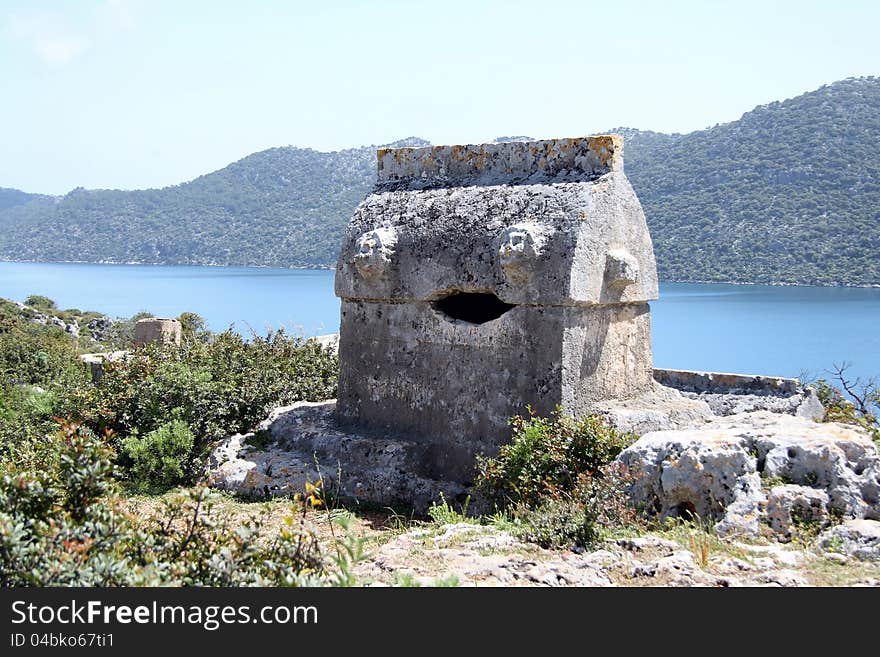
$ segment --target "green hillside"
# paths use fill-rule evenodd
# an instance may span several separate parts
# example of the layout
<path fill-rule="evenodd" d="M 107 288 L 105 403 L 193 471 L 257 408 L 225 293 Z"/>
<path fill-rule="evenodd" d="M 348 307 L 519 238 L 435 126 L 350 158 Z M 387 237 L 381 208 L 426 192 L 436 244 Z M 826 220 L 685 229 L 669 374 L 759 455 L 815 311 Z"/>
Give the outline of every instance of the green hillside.
<path fill-rule="evenodd" d="M 680 136 L 619 128 L 626 138 L 625 167 L 644 206 L 654 240 L 662 280 L 870 285 L 880 283 L 880 263 L 874 255 L 880 250 L 880 78 L 844 79 L 790 100 L 760 106 L 734 122 Z M 77 189 L 62 197 L 26 195 L 16 190 L 0 189 L 0 260 L 120 262 L 277 266 L 284 267 L 329 266 L 334 263 L 343 224 L 375 180 L 375 146 L 329 153 L 284 146 L 255 153 L 223 169 L 181 185 L 157 190 L 122 191 Z M 412 137 L 396 145 L 428 143 Z"/>
<path fill-rule="evenodd" d="M 41 198 L 39 195 L 26 193 L 16 189 L 0 187 L 0 211 L 9 208 L 25 204 Z"/>
<path fill-rule="evenodd" d="M 880 120 L 880 77 L 841 81 L 787 101 L 761 106 L 733 122 L 683 136 L 626 130 L 625 167 L 644 206 L 652 233 L 662 280 L 719 281 L 866 285 L 880 283 Z"/>

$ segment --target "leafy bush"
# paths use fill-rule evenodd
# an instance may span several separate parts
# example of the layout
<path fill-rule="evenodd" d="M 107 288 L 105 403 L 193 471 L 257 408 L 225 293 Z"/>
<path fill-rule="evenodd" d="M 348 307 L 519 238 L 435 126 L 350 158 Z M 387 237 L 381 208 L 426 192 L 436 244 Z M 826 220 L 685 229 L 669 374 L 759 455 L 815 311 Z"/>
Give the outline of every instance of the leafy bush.
<path fill-rule="evenodd" d="M 180 347 L 151 345 L 135 350 L 129 357 L 106 365 L 100 385 L 71 388 L 60 402 L 60 414 L 83 422 L 98 434 L 110 430 L 119 449 L 127 436 L 150 434 L 172 420 L 180 420 L 188 426 L 194 438 L 190 452 L 180 460 L 184 470 L 183 481 L 193 481 L 199 473 L 200 457 L 209 443 L 231 433 L 249 431 L 275 407 L 303 400 L 315 401 L 335 397 L 338 360 L 333 352 L 312 341 L 289 337 L 280 330 L 265 337 L 255 336 L 249 341 L 229 330 L 206 340 L 187 340 Z"/>
<path fill-rule="evenodd" d="M 28 320 L 16 305 L 0 299 L 0 384 L 28 384 L 45 386 L 56 382 L 69 383 L 82 379 L 83 373 L 77 359 L 77 342 L 59 326 L 39 324 Z"/>
<path fill-rule="evenodd" d="M 595 541 L 604 528 L 635 523 L 638 516 L 628 503 L 626 491 L 631 482 L 623 466 L 612 462 L 620 452 L 635 440 L 635 435 L 617 432 L 595 416 L 577 420 L 564 416 L 559 408 L 548 418 L 537 417 L 529 408 L 529 416 L 512 418 L 513 438 L 494 458 L 479 457 L 477 487 L 512 517 L 514 534 L 548 548 L 585 546 Z"/>
<path fill-rule="evenodd" d="M 502 447 L 497 456 L 490 458 L 478 457 L 477 486 L 499 505 L 504 506 L 512 504 L 538 505 L 545 499 L 576 491 L 581 475 L 596 475 L 636 438 L 633 434 L 621 433 L 606 425 L 597 417 L 587 417 L 577 421 L 563 415 L 559 407 L 550 418 L 537 417 L 530 408 L 528 417 L 514 417 L 511 421 L 513 432 L 512 442 Z"/>
<path fill-rule="evenodd" d="M 611 528 L 636 525 L 639 521 L 638 512 L 629 504 L 627 492 L 632 480 L 625 468 L 618 464 L 609 464 L 593 475 L 581 474 L 573 491 L 545 497 L 533 506 L 521 504 L 514 510 L 515 525 L 514 533 L 523 538 L 547 548 L 586 547 L 596 542 L 603 534 L 604 530 Z"/>
<path fill-rule="evenodd" d="M 30 295 L 24 300 L 25 305 L 39 310 L 48 312 L 57 310 L 57 305 L 55 301 L 42 295 Z"/>
<path fill-rule="evenodd" d="M 181 334 L 182 340 L 208 340 L 211 334 L 205 319 L 196 313 L 190 312 L 184 312 L 177 318 L 181 325 Z"/>
<path fill-rule="evenodd" d="M 202 318 L 192 312 L 181 315 L 185 335 L 182 346 L 151 346 L 134 350 L 126 360 L 105 364 L 101 385 L 93 386 L 78 356 L 78 341 L 58 326 L 40 324 L 15 304 L 0 299 L 0 465 L 24 461 L 39 463 L 46 435 L 54 430 L 53 414 L 82 422 L 99 436 L 107 430 L 135 486 L 154 490 L 194 480 L 200 472 L 200 457 L 208 443 L 230 433 L 250 430 L 274 407 L 298 401 L 328 399 L 335 395 L 338 364 L 335 354 L 311 341 L 288 337 L 281 331 L 247 340 L 230 331 L 215 336 L 208 331 Z M 141 313 L 128 320 L 115 322 L 105 336 L 104 346 L 131 347 L 135 321 L 149 313 Z M 189 441 L 179 429 L 156 432 L 175 419 L 185 424 L 193 439 Z M 28 301 L 49 308 L 53 301 L 31 296 Z"/>
<path fill-rule="evenodd" d="M 51 418 L 54 413 L 63 390 L 85 384 L 85 373 L 77 357 L 76 341 L 59 327 L 33 322 L 16 304 L 0 299 L 0 473 L 10 464 L 38 464 L 52 456 L 46 453 L 44 436 L 56 427 Z"/>
<path fill-rule="evenodd" d="M 474 519 L 467 516 L 467 510 L 470 500 L 470 496 L 465 500 L 460 510 L 456 510 L 446 499 L 444 494 L 440 492 L 440 502 L 432 504 L 426 512 L 433 522 L 439 525 L 474 522 Z"/>
<path fill-rule="evenodd" d="M 141 522 L 125 513 L 115 495 L 113 455 L 107 444 L 81 425 L 67 423 L 53 440 L 59 459 L 54 465 L 34 473 L 22 470 L 0 477 L 0 586 L 240 585 L 268 585 L 285 586 L 354 583 L 350 565 L 361 556 L 361 543 L 353 537 L 343 516 L 336 519 L 346 532 L 333 555 L 324 559 L 314 535 L 305 528 L 302 517 L 285 517 L 283 529 L 272 539 L 263 534 L 263 519 L 256 518 L 232 528 L 226 521 L 207 517 L 214 494 L 203 488 L 185 490 L 166 501 L 161 511 Z"/>
<path fill-rule="evenodd" d="M 129 462 L 128 469 L 130 478 L 136 487 L 142 490 L 162 490 L 182 483 L 188 470 L 187 461 L 191 457 L 195 439 L 188 425 L 180 420 L 173 420 L 148 433 L 142 438 L 136 435 L 129 436 L 122 441 L 123 453 Z"/>

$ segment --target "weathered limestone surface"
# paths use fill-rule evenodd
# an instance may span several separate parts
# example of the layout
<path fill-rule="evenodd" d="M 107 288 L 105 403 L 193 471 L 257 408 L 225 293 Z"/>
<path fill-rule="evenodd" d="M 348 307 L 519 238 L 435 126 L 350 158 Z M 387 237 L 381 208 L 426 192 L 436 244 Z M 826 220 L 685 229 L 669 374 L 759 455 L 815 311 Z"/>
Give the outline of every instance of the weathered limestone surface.
<path fill-rule="evenodd" d="M 757 375 L 661 369 L 654 368 L 654 379 L 664 386 L 678 390 L 686 397 L 706 402 L 715 415 L 731 415 L 762 410 L 790 414 L 820 421 L 824 415 L 824 409 L 813 388 L 802 385 L 798 379 Z"/>
<path fill-rule="evenodd" d="M 628 399 L 610 399 L 596 404 L 593 411 L 618 430 L 642 435 L 653 431 L 688 428 L 701 425 L 713 419 L 714 415 L 709 405 L 704 400 L 688 398 L 677 390 L 655 383 L 649 391 Z"/>
<path fill-rule="evenodd" d="M 818 543 L 820 547 L 827 551 L 841 553 L 861 560 L 880 561 L 880 522 L 875 520 L 853 519 L 828 529 L 819 536 Z"/>
<path fill-rule="evenodd" d="M 142 345 L 153 343 L 166 344 L 175 344 L 179 345 L 181 342 L 181 325 L 179 321 L 175 319 L 161 318 L 154 317 L 138 320 L 135 325 L 135 344 Z"/>
<path fill-rule="evenodd" d="M 809 523 L 819 527 L 827 525 L 830 519 L 828 511 L 829 497 L 825 490 L 794 484 L 788 484 L 773 487 L 767 495 L 767 507 L 766 512 L 767 520 L 772 530 L 783 540 L 791 538 L 793 528 L 797 522 Z"/>
<path fill-rule="evenodd" d="M 638 477 L 631 492 L 636 501 L 664 516 L 674 516 L 695 513 L 705 519 L 714 519 L 718 533 L 758 534 L 760 523 L 768 523 L 784 537 L 788 534 L 793 513 L 806 513 L 808 518 L 824 522 L 831 511 L 845 517 L 880 519 L 880 459 L 875 446 L 868 436 L 853 427 L 832 423 L 817 423 L 800 417 L 763 411 L 715 419 L 699 428 L 647 433 L 618 457 Z M 766 492 L 764 484 L 785 481 L 795 487 L 777 486 Z"/>
<path fill-rule="evenodd" d="M 759 375 L 681 370 L 654 368 L 654 379 L 663 385 L 683 391 L 699 393 L 705 392 L 768 395 L 793 395 L 799 391 L 800 383 L 797 379 Z"/>
<path fill-rule="evenodd" d="M 314 483 L 322 477 L 327 490 L 357 500 L 388 504 L 403 503 L 422 512 L 442 494 L 450 501 L 463 499 L 464 487 L 459 484 L 439 479 L 431 468 L 430 446 L 387 436 L 365 436 L 346 431 L 338 426 L 334 418 L 335 401 L 302 402 L 275 410 L 253 433 L 231 435 L 214 447 L 209 460 L 207 483 L 215 487 L 251 496 L 291 496 L 303 492 L 306 482 Z M 418 470 L 423 465 L 429 469 Z"/>
<path fill-rule="evenodd" d="M 622 169 L 622 139 L 612 136 L 586 138 L 380 151 L 378 185 L 356 210 L 346 231 L 337 267 L 336 292 L 343 300 L 339 349 L 341 366 L 337 414 L 340 423 L 366 432 L 398 433 L 435 446 L 430 454 L 444 475 L 467 483 L 476 453 L 493 453 L 509 436 L 508 419 L 531 405 L 544 414 L 561 404 L 573 416 L 588 413 L 602 400 L 630 398 L 653 390 L 648 301 L 658 296 L 654 253 L 641 207 Z"/>
<path fill-rule="evenodd" d="M 829 557 L 793 544 L 770 543 L 765 545 L 728 540 L 714 545 L 708 555 L 708 563 L 703 563 L 697 558 L 693 544 L 685 540 L 675 541 L 652 535 L 607 540 L 588 551 L 550 551 L 521 541 L 498 527 L 461 523 L 415 528 L 382 544 L 355 568 L 359 577 L 374 585 L 395 584 L 403 578 L 425 585 L 455 577 L 461 586 L 714 586 L 728 587 L 749 586 L 804 586 L 827 583 L 811 574 L 811 565 L 831 562 Z M 847 584 L 878 586 L 875 566 L 866 564 L 861 573 L 852 573 Z M 871 521 L 851 521 L 877 524 Z"/>
<path fill-rule="evenodd" d="M 69 323 L 59 317 L 49 314 L 48 315 L 38 311 L 23 303 L 15 301 L 10 301 L 21 310 L 27 311 L 26 317 L 31 322 L 48 326 L 57 326 L 69 334 L 74 338 L 78 338 L 80 333 L 80 326 L 75 318 Z"/>

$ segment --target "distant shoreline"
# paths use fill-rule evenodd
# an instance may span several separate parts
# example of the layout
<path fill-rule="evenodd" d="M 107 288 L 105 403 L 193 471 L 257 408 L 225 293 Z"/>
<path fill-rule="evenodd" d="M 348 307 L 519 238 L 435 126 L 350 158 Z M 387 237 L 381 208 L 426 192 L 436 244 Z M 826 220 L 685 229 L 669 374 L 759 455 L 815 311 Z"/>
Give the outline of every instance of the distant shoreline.
<path fill-rule="evenodd" d="M 0 263 L 29 264 L 74 264 L 120 266 L 147 266 L 200 267 L 233 268 L 271 269 L 292 270 L 333 270 L 336 266 L 322 265 L 283 266 L 248 264 L 250 265 L 236 264 L 190 263 L 168 263 L 129 261 L 125 262 L 109 261 L 83 261 L 73 260 L 51 261 L 16 260 L 0 259 Z"/>
<path fill-rule="evenodd" d="M 336 266 L 324 265 L 294 265 L 288 266 L 198 263 L 160 263 L 154 262 L 78 261 L 74 260 L 54 261 L 10 260 L 2 259 L 0 263 L 23 264 L 70 264 L 124 266 L 210 267 L 223 268 L 240 268 L 263 269 L 332 271 Z M 830 283 L 755 282 L 748 282 L 728 280 L 695 280 L 661 279 L 662 283 L 683 283 L 713 285 L 731 285 L 756 286 L 761 285 L 775 287 L 814 287 L 872 289 L 880 289 L 880 283 L 866 284 Z"/>

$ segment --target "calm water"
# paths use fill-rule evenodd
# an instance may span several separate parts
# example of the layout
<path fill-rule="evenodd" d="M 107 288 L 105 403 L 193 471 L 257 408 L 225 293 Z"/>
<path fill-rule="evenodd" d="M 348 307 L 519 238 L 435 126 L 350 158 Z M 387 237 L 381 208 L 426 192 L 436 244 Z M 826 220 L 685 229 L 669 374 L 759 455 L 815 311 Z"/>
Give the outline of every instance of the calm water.
<path fill-rule="evenodd" d="M 806 371 L 816 376 L 836 362 L 853 362 L 853 372 L 863 376 L 880 375 L 880 289 L 815 288 L 661 283 L 661 299 L 652 304 L 654 362 L 659 367 L 796 376 Z M 169 266 L 19 263 L 0 263 L 0 297 L 22 300 L 30 294 L 42 294 L 56 300 L 61 307 L 99 310 L 112 316 L 129 316 L 143 309 L 161 316 L 175 316 L 188 309 L 204 316 L 213 330 L 222 330 L 232 325 L 242 333 L 282 327 L 307 335 L 336 332 L 339 319 L 339 303 L 333 292 L 332 271 Z"/>

